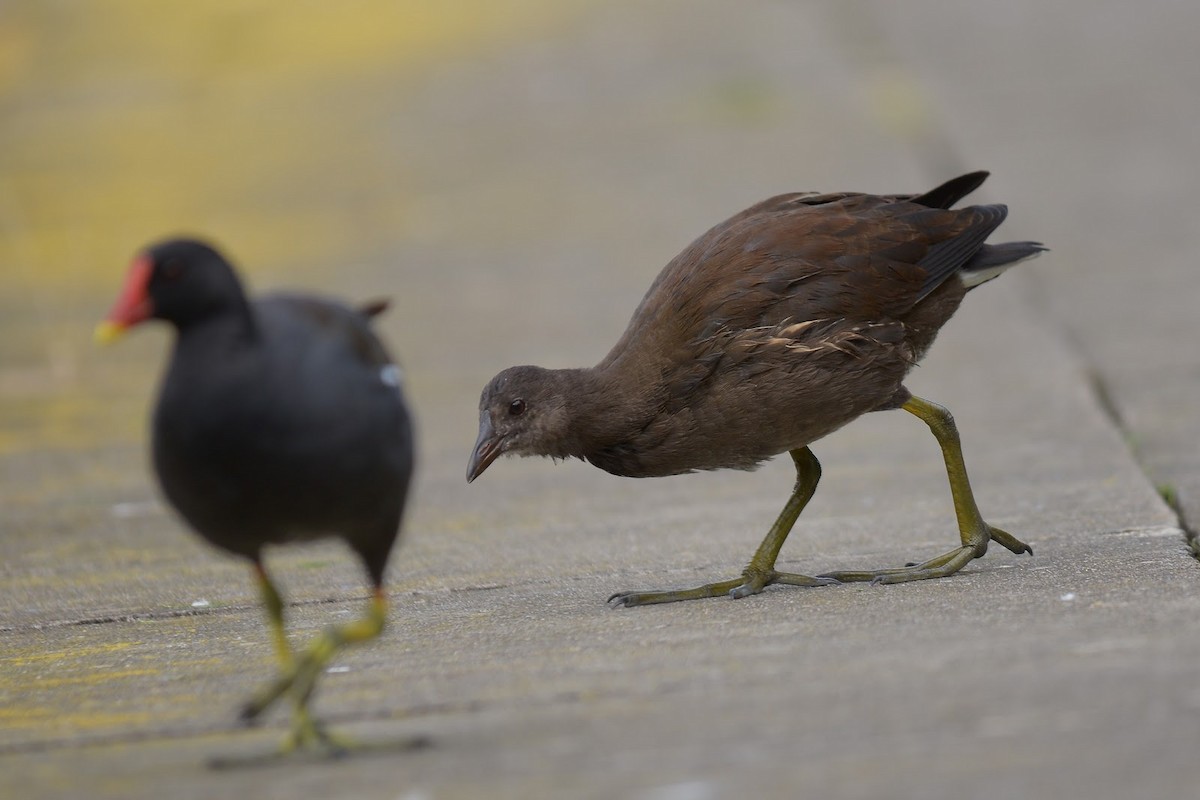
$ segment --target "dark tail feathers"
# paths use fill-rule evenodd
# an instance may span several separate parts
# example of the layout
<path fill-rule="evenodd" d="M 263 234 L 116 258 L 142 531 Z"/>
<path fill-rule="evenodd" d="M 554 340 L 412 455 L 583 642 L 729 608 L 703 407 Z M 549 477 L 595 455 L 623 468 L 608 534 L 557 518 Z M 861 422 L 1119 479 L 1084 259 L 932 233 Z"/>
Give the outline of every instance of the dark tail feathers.
<path fill-rule="evenodd" d="M 1019 262 L 1036 256 L 1049 249 L 1040 243 L 1029 241 L 1020 241 L 995 244 L 984 244 L 959 271 L 959 277 L 968 289 L 981 284 L 996 277 L 1004 271 Z"/>
<path fill-rule="evenodd" d="M 957 202 L 980 186 L 990 174 L 986 171 L 977 171 L 954 178 L 923 194 L 912 198 L 911 202 L 932 208 L 948 209 Z"/>
<path fill-rule="evenodd" d="M 378 298 L 361 304 L 358 309 L 361 314 L 369 319 L 380 315 L 388 309 L 390 305 L 390 300 L 383 298 Z"/>

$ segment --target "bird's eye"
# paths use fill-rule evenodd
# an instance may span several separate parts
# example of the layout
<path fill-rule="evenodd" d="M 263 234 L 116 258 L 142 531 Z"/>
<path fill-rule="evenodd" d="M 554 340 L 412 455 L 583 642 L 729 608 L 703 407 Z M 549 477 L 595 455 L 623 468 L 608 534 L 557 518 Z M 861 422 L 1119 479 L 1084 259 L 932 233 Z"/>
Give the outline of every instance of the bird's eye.
<path fill-rule="evenodd" d="M 182 275 L 184 271 L 184 265 L 183 261 L 177 258 L 169 258 L 161 264 L 159 272 L 167 281 L 174 281 L 179 279 Z"/>
<path fill-rule="evenodd" d="M 524 413 L 526 406 L 526 402 L 522 399 L 519 398 L 512 401 L 509 406 L 509 412 L 510 416 L 518 416 Z"/>

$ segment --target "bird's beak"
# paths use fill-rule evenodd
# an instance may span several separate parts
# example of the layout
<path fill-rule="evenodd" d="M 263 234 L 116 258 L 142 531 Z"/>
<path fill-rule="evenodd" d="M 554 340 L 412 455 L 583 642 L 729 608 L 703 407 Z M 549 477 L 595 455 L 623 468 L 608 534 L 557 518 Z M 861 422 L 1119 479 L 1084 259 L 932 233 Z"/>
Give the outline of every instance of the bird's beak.
<path fill-rule="evenodd" d="M 117 338 L 128 328 L 149 318 L 153 313 L 153 304 L 149 296 L 148 287 L 153 270 L 153 263 L 147 255 L 140 255 L 132 264 L 122 289 L 115 303 L 105 320 L 99 323 L 95 329 L 93 337 L 97 343 L 108 344 Z"/>
<path fill-rule="evenodd" d="M 93 332 L 93 339 L 97 344 L 106 345 L 114 341 L 123 334 L 127 326 L 109 320 L 105 320 L 97 324 Z"/>
<path fill-rule="evenodd" d="M 497 435 L 493 427 L 488 410 L 484 408 L 480 415 L 479 433 L 467 468 L 466 479 L 469 484 L 486 470 L 502 453 L 503 438 Z"/>

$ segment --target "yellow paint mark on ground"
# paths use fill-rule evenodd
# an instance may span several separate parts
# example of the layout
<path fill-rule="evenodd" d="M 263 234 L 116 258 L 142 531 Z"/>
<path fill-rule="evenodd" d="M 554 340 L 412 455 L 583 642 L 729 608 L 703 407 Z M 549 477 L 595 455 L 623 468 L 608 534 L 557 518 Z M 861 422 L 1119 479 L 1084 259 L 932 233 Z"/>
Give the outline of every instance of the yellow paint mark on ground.
<path fill-rule="evenodd" d="M 133 642 L 123 642 L 83 647 L 74 647 L 69 650 L 65 650 L 50 652 L 41 652 L 18 656 L 9 656 L 0 658 L 0 662 L 15 667 L 27 666 L 35 663 L 77 660 L 88 658 L 98 655 L 105 655 L 123 651 L 134 646 Z"/>
<path fill-rule="evenodd" d="M 8 422 L 0 431 L 0 453 L 20 451 L 34 441 L 44 447 L 78 447 L 102 442 L 112 435 L 112 426 L 100 427 L 96 425 L 97 410 L 97 398 L 81 393 L 52 392 L 23 397 L 5 396 L 5 418 Z M 140 428 L 143 424 L 139 418 L 135 427 Z M 135 428 L 133 422 L 125 428 Z"/>
<path fill-rule="evenodd" d="M 86 713 L 70 712 L 44 707 L 27 707 L 0 708 L 0 723 L 6 728 L 23 728 L 46 727 L 47 723 L 52 723 L 55 728 L 81 730 L 91 730 L 121 726 L 144 725 L 153 719 L 152 714 L 140 712 L 90 712 Z"/>
<path fill-rule="evenodd" d="M 132 677 L 141 677 L 161 674 L 161 670 L 153 668 L 141 669 L 110 670 L 102 669 L 87 674 L 67 677 L 45 678 L 41 677 L 27 678 L 19 686 L 5 687 L 17 691 L 33 691 L 66 686 L 92 686 Z"/>

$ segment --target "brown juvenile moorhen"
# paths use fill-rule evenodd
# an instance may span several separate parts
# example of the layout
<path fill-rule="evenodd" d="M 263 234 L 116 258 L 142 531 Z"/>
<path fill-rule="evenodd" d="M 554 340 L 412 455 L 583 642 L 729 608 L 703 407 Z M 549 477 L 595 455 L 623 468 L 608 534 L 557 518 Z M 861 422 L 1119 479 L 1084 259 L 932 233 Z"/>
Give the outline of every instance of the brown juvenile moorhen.
<path fill-rule="evenodd" d="M 991 539 L 1015 553 L 1032 553 L 1031 547 L 982 520 L 970 488 L 953 419 L 946 409 L 908 393 L 903 377 L 922 358 L 967 291 L 1046 249 L 1036 242 L 984 243 L 1007 216 L 1004 204 L 949 208 L 984 182 L 988 173 L 975 171 L 920 195 L 895 195 L 790 193 L 767 199 L 710 229 L 670 262 L 656 278 L 613 350 L 594 368 L 551 370 L 524 365 L 501 371 L 482 391 L 478 437 L 466 473 L 470 483 L 502 454 L 578 457 L 618 476 L 651 477 L 722 468 L 749 469 L 788 450 L 797 468 L 796 488 L 740 577 L 689 589 L 618 593 L 609 601 L 629 606 L 723 595 L 747 597 L 774 583 L 809 586 L 846 581 L 892 583 L 947 576 L 984 554 Z M 775 571 L 776 558 L 794 522 L 816 489 L 821 467 L 808 445 L 869 411 L 902 408 L 925 421 L 943 449 L 962 545 L 923 563 L 872 571 L 843 571 L 815 577 Z"/>
<path fill-rule="evenodd" d="M 126 328 L 149 319 L 165 320 L 176 328 L 174 348 L 153 416 L 153 463 L 164 494 L 185 520 L 210 543 L 250 560 L 264 600 L 282 673 L 244 707 L 243 719 L 252 720 L 285 693 L 293 700 L 295 716 L 284 750 L 299 746 L 342 747 L 309 716 L 308 700 L 326 663 L 345 645 L 376 638 L 384 627 L 388 602 L 383 583 L 385 565 L 399 531 L 414 460 L 410 417 L 400 388 L 400 372 L 370 328 L 368 317 L 382 310 L 382 303 L 357 310 L 317 297 L 280 293 L 249 302 L 232 267 L 216 250 L 199 241 L 180 239 L 152 245 L 135 259 L 113 310 L 96 331 L 99 341 L 110 340 Z M 294 657 L 284 631 L 283 602 L 263 566 L 263 545 L 312 540 L 327 536 L 340 536 L 362 558 L 374 591 L 365 618 L 326 629 L 301 656 Z"/>

